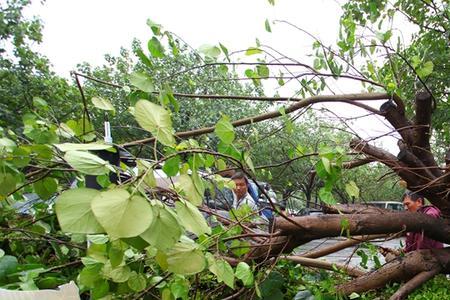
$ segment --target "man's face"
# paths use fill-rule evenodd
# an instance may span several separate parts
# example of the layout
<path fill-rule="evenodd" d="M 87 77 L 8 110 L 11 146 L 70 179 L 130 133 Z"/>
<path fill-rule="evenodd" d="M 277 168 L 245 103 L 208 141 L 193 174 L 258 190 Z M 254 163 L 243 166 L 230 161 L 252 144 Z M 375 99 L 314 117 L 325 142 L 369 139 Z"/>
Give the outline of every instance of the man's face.
<path fill-rule="evenodd" d="M 248 190 L 246 182 L 244 178 L 237 179 L 233 179 L 233 180 L 235 184 L 234 192 L 236 195 L 238 199 L 240 199 L 246 195 Z"/>
<path fill-rule="evenodd" d="M 422 206 L 422 202 L 423 200 L 418 199 L 417 201 L 413 201 L 409 196 L 406 196 L 403 201 L 404 208 L 411 212 L 415 212 Z"/>

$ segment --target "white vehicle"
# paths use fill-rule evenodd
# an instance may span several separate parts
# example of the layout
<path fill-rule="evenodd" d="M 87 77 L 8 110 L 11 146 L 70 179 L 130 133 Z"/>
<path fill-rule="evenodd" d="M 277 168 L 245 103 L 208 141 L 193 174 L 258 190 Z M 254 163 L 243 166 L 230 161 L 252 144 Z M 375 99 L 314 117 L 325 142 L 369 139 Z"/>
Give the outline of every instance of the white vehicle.
<path fill-rule="evenodd" d="M 373 201 L 365 203 L 370 206 L 374 206 L 379 208 L 392 210 L 397 211 L 403 211 L 404 209 L 403 203 L 395 201 Z"/>

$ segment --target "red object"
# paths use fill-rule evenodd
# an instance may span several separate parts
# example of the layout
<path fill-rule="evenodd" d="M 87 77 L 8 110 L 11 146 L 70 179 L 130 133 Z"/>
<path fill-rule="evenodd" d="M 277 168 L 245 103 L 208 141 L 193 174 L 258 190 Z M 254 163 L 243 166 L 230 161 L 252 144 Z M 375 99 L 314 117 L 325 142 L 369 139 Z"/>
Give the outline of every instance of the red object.
<path fill-rule="evenodd" d="M 443 244 L 441 242 L 433 240 L 429 238 L 424 235 L 423 231 L 421 232 L 408 232 L 406 235 L 406 241 L 405 252 L 410 252 L 416 250 L 422 249 L 426 249 L 443 248 Z M 423 206 L 418 209 L 417 212 L 425 214 L 435 218 L 440 218 L 440 210 L 436 207 L 431 205 L 429 206 Z"/>

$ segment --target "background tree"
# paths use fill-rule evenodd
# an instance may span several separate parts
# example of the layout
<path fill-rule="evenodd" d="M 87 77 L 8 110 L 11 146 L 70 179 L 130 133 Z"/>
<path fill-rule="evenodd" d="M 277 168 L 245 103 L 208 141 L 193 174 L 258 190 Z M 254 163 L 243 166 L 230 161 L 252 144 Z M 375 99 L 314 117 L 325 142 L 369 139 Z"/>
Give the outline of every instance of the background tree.
<path fill-rule="evenodd" d="M 23 15 L 23 10 L 32 2 L 19 0 L 7 0 L 0 5 L 0 91 L 0 125 L 15 128 L 22 122 L 16 117 L 36 107 L 33 98 L 41 98 L 48 102 L 55 118 L 59 119 L 71 114 L 79 109 L 79 95 L 76 89 L 68 84 L 65 79 L 57 76 L 51 69 L 50 63 L 46 57 L 38 53 L 33 49 L 33 45 L 42 42 L 42 24 L 39 18 L 26 19 Z"/>

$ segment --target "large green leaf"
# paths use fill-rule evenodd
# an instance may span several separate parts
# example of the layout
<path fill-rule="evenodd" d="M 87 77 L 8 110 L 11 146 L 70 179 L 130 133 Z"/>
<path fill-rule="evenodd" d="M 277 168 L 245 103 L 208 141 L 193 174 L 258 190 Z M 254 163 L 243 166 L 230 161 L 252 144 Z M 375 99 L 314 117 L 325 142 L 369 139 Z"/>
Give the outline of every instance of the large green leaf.
<path fill-rule="evenodd" d="M 351 181 L 345 185 L 345 189 L 347 193 L 350 197 L 358 198 L 360 193 L 360 191 L 358 187 L 354 181 Z"/>
<path fill-rule="evenodd" d="M 71 166 L 76 170 L 82 173 L 92 175 L 100 175 L 109 173 L 110 170 L 114 172 L 114 168 L 106 161 L 91 153 L 82 151 L 68 151 L 64 156 L 64 158 L 67 162 Z"/>
<path fill-rule="evenodd" d="M 173 131 L 171 118 L 169 112 L 162 107 L 151 102 L 146 100 L 139 100 L 135 106 L 135 117 L 140 126 L 146 130 L 152 133 L 155 138 L 164 145 L 171 146 L 175 144 L 175 140 L 173 135 Z"/>
<path fill-rule="evenodd" d="M 185 174 L 179 176 L 178 180 L 175 185 L 176 185 L 177 189 L 179 189 L 181 194 L 194 205 L 199 206 L 202 204 L 203 199 L 203 195 L 195 185 L 193 181 L 189 175 Z"/>
<path fill-rule="evenodd" d="M 215 133 L 223 143 L 227 144 L 231 144 L 235 138 L 235 134 L 233 125 L 230 123 L 228 117 L 224 116 L 223 116 L 220 121 L 216 124 L 215 129 Z"/>
<path fill-rule="evenodd" d="M 208 225 L 205 219 L 196 206 L 193 205 L 187 201 L 181 200 L 176 202 L 175 207 L 176 205 L 177 214 L 179 218 L 181 223 L 188 231 L 192 232 L 198 236 L 199 236 L 205 233 L 211 234 L 211 229 Z"/>
<path fill-rule="evenodd" d="M 432 61 L 428 61 L 424 63 L 422 67 L 416 70 L 416 73 L 420 76 L 418 77 L 424 78 L 431 74 L 433 72 L 434 66 L 433 62 Z"/>
<path fill-rule="evenodd" d="M 172 157 L 164 162 L 162 169 L 166 174 L 169 177 L 177 175 L 179 171 L 180 167 L 181 159 L 179 155 L 175 155 L 177 156 Z"/>
<path fill-rule="evenodd" d="M 33 186 L 35 191 L 41 199 L 46 200 L 50 199 L 56 192 L 57 190 L 58 183 L 56 179 L 51 177 L 45 177 L 45 178 L 34 183 Z"/>
<path fill-rule="evenodd" d="M 221 51 L 219 47 L 205 44 L 205 45 L 200 46 L 199 51 L 207 56 L 212 58 L 216 58 L 220 55 Z"/>
<path fill-rule="evenodd" d="M 4 279 L 5 281 L 7 274 L 11 274 L 16 272 L 18 266 L 18 262 L 16 257 L 8 255 L 6 255 L 0 258 L 0 282 L 1 284 Z"/>
<path fill-rule="evenodd" d="M 253 273 L 250 267 L 247 263 L 243 262 L 241 262 L 237 265 L 235 274 L 237 278 L 241 280 L 245 286 L 252 286 L 254 281 Z"/>
<path fill-rule="evenodd" d="M 63 152 L 72 151 L 77 151 L 81 150 L 82 151 L 94 150 L 98 150 L 115 149 L 110 145 L 106 144 L 92 143 L 86 144 L 68 143 L 65 143 L 61 144 L 55 144 L 53 145 L 59 149 L 59 150 Z"/>
<path fill-rule="evenodd" d="M 179 239 L 182 233 L 182 229 L 175 215 L 165 206 L 157 201 L 153 201 L 152 205 L 153 213 L 153 222 L 149 228 L 139 236 L 142 238 L 153 246 L 162 251 L 164 251 L 173 246 Z"/>
<path fill-rule="evenodd" d="M 185 275 L 190 275 L 198 273 L 204 270 L 206 263 L 205 257 L 202 251 L 198 249 L 198 246 L 194 243 L 177 243 L 174 247 L 167 252 L 168 271 L 178 274 Z"/>
<path fill-rule="evenodd" d="M 154 86 L 152 81 L 150 77 L 149 78 L 146 74 L 139 72 L 133 72 L 129 77 L 130 83 L 134 86 L 143 91 L 148 93 L 152 93 L 154 90 Z"/>
<path fill-rule="evenodd" d="M 156 37 L 152 37 L 148 42 L 148 48 L 152 56 L 158 58 L 163 58 L 165 54 L 164 53 L 164 48 L 160 42 Z"/>
<path fill-rule="evenodd" d="M 104 230 L 96 219 L 91 209 L 91 203 L 93 198 L 101 193 L 97 190 L 85 188 L 78 188 L 64 191 L 56 200 L 55 208 L 57 217 L 62 230 L 65 232 L 76 233 L 84 233 L 88 234 L 93 233 L 99 233 L 104 232 Z"/>
<path fill-rule="evenodd" d="M 136 195 L 132 196 L 124 189 L 114 189 L 102 192 L 93 199 L 91 206 L 94 214 L 99 222 L 110 236 L 114 238 L 121 238 L 137 236 L 145 231 L 151 225 L 153 218 L 152 208 L 145 198 Z"/>
<path fill-rule="evenodd" d="M 99 97 L 93 97 L 92 100 L 93 105 L 97 108 L 103 110 L 115 112 L 115 108 L 114 107 L 109 100 Z"/>
<path fill-rule="evenodd" d="M 127 283 L 129 288 L 133 290 L 134 291 L 139 292 L 145 289 L 146 285 L 147 285 L 146 278 L 143 274 L 139 274 L 134 271 L 132 271 Z"/>
<path fill-rule="evenodd" d="M 209 268 L 210 271 L 217 276 L 218 282 L 223 282 L 227 285 L 233 289 L 234 287 L 234 273 L 232 268 L 229 263 L 222 259 L 215 259 L 213 255 L 209 253 L 208 252 L 206 257 L 207 257 Z"/>
<path fill-rule="evenodd" d="M 16 181 L 15 176 L 9 173 L 0 173 L 0 200 L 3 200 L 9 193 L 13 192 L 16 188 Z"/>

